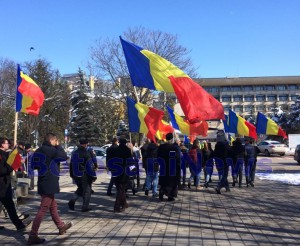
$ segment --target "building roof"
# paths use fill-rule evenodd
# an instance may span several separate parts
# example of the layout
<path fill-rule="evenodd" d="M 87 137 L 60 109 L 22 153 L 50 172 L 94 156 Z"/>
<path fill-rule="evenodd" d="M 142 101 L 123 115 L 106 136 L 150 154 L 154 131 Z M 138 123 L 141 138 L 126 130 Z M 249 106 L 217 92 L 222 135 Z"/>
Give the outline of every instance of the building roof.
<path fill-rule="evenodd" d="M 194 79 L 196 83 L 197 82 L 202 86 L 226 86 L 257 85 L 273 85 L 284 84 L 282 85 L 289 84 L 300 84 L 300 76 L 271 76 L 269 77 L 235 77 L 213 78 L 198 78 Z"/>

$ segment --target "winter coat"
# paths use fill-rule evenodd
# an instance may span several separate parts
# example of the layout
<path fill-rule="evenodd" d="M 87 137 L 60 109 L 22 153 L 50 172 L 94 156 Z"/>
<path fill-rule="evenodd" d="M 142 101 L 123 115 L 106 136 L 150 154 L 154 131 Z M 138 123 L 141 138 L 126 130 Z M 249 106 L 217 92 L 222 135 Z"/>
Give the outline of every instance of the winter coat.
<path fill-rule="evenodd" d="M 44 142 L 41 147 L 37 149 L 34 153 L 32 158 L 31 164 L 35 170 L 36 167 L 38 170 L 38 180 L 37 184 L 38 190 L 38 194 L 43 195 L 47 195 L 52 194 L 59 193 L 59 177 L 60 161 L 66 161 L 67 155 L 63 148 L 60 146 L 52 146 L 50 143 Z"/>
<path fill-rule="evenodd" d="M 2 150 L 0 150 L 0 198 L 4 198 L 6 196 L 7 192 L 11 192 L 11 179 L 10 174 L 13 170 L 6 162 L 8 158 L 8 152 L 6 152 Z"/>
<path fill-rule="evenodd" d="M 256 163 L 257 159 L 257 152 L 256 148 L 252 144 L 248 143 L 246 144 L 245 145 L 245 165 L 247 165 L 252 162 L 255 163 Z"/>
<path fill-rule="evenodd" d="M 163 163 L 164 167 L 160 166 L 160 173 L 159 180 L 159 184 L 162 186 L 175 186 L 179 183 L 180 179 L 181 170 L 180 155 L 176 146 L 172 144 L 167 143 L 159 146 L 157 152 L 157 156 L 160 162 L 160 165 Z M 171 168 L 170 164 L 171 162 L 171 158 L 173 163 L 175 157 L 175 167 L 172 166 L 172 171 Z M 172 154 L 170 159 L 170 152 L 175 152 L 173 156 Z"/>
<path fill-rule="evenodd" d="M 111 156 L 112 158 L 116 158 L 121 159 L 121 164 L 119 161 L 110 163 L 109 168 L 111 169 L 112 175 L 113 176 L 115 177 L 115 181 L 119 183 L 126 183 L 129 181 L 128 168 L 129 165 L 134 165 L 135 161 L 133 160 L 133 156 L 130 148 L 127 147 L 126 144 L 121 144 L 120 142 L 119 146 L 112 151 Z"/>
<path fill-rule="evenodd" d="M 157 157 L 157 155 L 158 145 L 154 143 L 150 143 L 148 146 L 146 153 L 146 162 L 145 166 L 147 171 L 152 169 L 150 169 L 148 164 L 150 164 L 152 160 L 153 162 L 153 170 L 154 172 L 158 172 L 159 170 L 159 166 L 158 162 L 155 161 Z"/>
<path fill-rule="evenodd" d="M 79 146 L 72 154 L 70 165 L 70 176 L 73 178 L 80 178 L 85 180 L 89 183 L 91 183 L 96 180 L 96 175 L 94 171 L 95 165 L 93 157 L 93 153 L 92 153 L 84 147 L 83 146 Z M 79 172 L 74 171 L 74 166 L 77 165 Z M 79 161 L 79 163 L 75 163 L 75 159 Z"/>
<path fill-rule="evenodd" d="M 230 150 L 230 148 L 226 142 L 217 142 L 215 146 L 215 149 L 212 155 L 212 156 L 215 160 L 216 166 L 218 170 L 227 169 L 228 169 L 228 166 L 226 160 L 229 156 Z"/>
<path fill-rule="evenodd" d="M 242 145 L 242 143 L 239 143 L 234 141 L 233 144 L 233 146 L 231 148 L 230 154 L 233 161 L 233 165 L 235 165 L 238 159 L 244 159 L 245 157 L 245 146 Z"/>
<path fill-rule="evenodd" d="M 113 158 L 113 153 L 118 146 L 117 144 L 112 144 L 111 146 L 106 149 L 106 165 L 108 169 L 110 171 L 111 171 L 110 168 L 108 168 L 108 164 L 110 159 Z"/>

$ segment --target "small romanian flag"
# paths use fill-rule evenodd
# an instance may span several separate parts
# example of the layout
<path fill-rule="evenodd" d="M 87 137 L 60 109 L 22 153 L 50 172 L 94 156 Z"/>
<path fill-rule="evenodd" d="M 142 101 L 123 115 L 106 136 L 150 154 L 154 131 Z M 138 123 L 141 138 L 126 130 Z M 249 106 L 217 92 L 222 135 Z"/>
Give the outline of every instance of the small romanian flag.
<path fill-rule="evenodd" d="M 20 154 L 19 153 L 17 148 L 15 148 L 10 154 L 7 160 L 7 164 L 8 164 L 16 171 L 21 166 L 21 162 L 22 158 Z"/>

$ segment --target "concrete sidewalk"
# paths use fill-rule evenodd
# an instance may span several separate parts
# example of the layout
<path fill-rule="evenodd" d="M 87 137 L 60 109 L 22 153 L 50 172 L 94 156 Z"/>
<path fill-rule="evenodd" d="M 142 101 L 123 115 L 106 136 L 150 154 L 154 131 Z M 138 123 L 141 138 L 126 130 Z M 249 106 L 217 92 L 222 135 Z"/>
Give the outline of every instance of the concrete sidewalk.
<path fill-rule="evenodd" d="M 106 197 L 106 189 L 109 179 L 109 175 L 102 171 L 93 187 L 96 193 L 92 195 L 91 203 L 92 211 L 87 213 L 80 213 L 81 199 L 73 211 L 69 211 L 67 204 L 76 188 L 72 183 L 70 178 L 66 176 L 61 177 L 61 193 L 57 195 L 60 214 L 64 221 L 73 221 L 74 225 L 65 235 L 59 236 L 56 228 L 49 215 L 44 220 L 40 229 L 40 237 L 47 237 L 47 245 L 159 245 L 300 245 L 300 187 L 266 180 L 257 180 L 254 188 L 232 188 L 230 193 L 223 191 L 221 195 L 216 194 L 214 188 L 217 181 L 215 177 L 212 187 L 201 191 L 191 190 L 179 191 L 179 195 L 175 202 L 161 202 L 156 198 L 151 198 L 151 192 L 147 198 L 142 190 L 134 197 L 130 191 L 128 202 L 130 207 L 123 213 L 117 214 L 113 213 L 113 205 L 116 197 Z M 0 224 L 7 228 L 0 231 L 0 245 L 24 245 L 28 237 L 28 231 L 24 233 L 17 232 L 9 220 L 5 220 L 1 213 Z M 28 198 L 24 199 L 20 207 L 21 211 L 28 210 L 34 219 L 39 203 L 39 196 L 33 191 Z M 300 170 L 295 165 L 295 171 Z"/>

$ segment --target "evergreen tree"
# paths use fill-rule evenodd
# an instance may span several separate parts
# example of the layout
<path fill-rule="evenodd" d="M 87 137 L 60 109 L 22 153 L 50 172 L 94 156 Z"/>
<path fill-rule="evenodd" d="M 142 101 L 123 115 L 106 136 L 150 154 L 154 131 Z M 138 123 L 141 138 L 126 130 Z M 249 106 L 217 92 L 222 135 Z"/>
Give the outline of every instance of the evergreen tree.
<path fill-rule="evenodd" d="M 295 103 L 291 106 L 291 110 L 290 113 L 287 118 L 287 122 L 286 124 L 288 128 L 288 132 L 291 133 L 298 133 L 300 130 L 300 94 L 297 94 L 297 97 Z"/>
<path fill-rule="evenodd" d="M 87 138 L 91 144 L 95 144 L 98 140 L 99 136 L 99 130 L 95 125 L 93 119 L 92 103 L 91 102 L 93 99 L 88 91 L 88 88 L 84 79 L 85 79 L 81 70 L 79 68 L 79 75 L 80 81 L 78 81 L 78 85 L 74 87 L 71 93 L 71 102 L 72 110 L 71 108 L 70 131 L 70 143 L 77 144 L 80 138 Z"/>
<path fill-rule="evenodd" d="M 120 120 L 117 132 L 117 136 L 126 135 L 124 136 L 128 138 L 128 128 L 126 124 L 123 120 Z"/>

